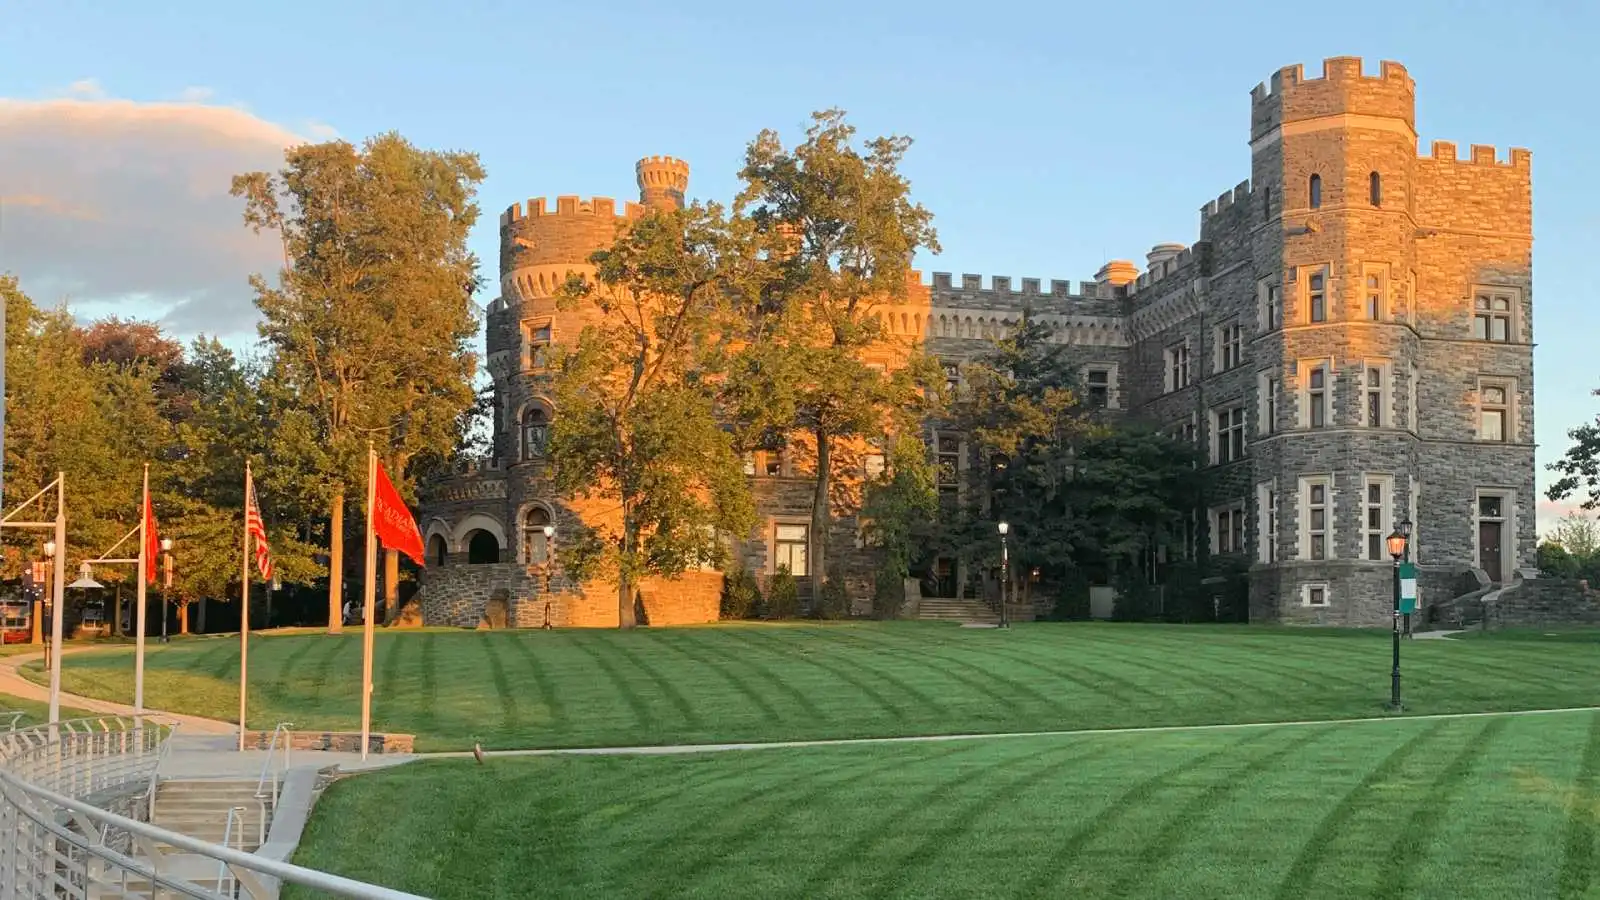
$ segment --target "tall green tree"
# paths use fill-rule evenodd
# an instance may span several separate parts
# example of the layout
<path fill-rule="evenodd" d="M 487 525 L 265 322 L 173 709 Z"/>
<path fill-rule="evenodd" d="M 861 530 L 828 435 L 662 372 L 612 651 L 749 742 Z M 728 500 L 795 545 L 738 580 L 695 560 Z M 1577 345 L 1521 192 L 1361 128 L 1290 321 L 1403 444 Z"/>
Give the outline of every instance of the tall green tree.
<path fill-rule="evenodd" d="M 653 212 L 624 231 L 610 248 L 594 254 L 595 279 L 569 281 L 558 300 L 562 308 L 597 313 L 558 360 L 553 389 L 556 410 L 549 447 L 557 488 L 570 498 L 615 506 L 617 517 L 591 518 L 607 568 L 617 571 L 619 622 L 624 629 L 636 626 L 635 595 L 638 579 L 647 575 L 675 576 L 693 565 L 719 563 L 725 535 L 745 536 L 753 525 L 753 508 L 739 455 L 719 413 L 718 397 L 727 342 L 730 300 L 746 292 L 752 274 L 749 233 L 714 205 L 695 205 L 682 210 Z"/>
<path fill-rule="evenodd" d="M 355 146 L 343 140 L 290 148 L 280 173 L 253 172 L 234 177 L 232 193 L 245 199 L 245 223 L 254 230 L 274 230 L 282 241 L 284 264 L 275 283 L 259 275 L 251 278 L 262 320 L 258 330 L 273 351 L 272 372 L 305 416 L 315 438 L 297 464 L 320 475 L 322 499 L 330 514 L 329 631 L 339 632 L 345 508 L 349 492 L 365 485 L 365 445 L 375 441 L 386 467 L 403 493 L 414 492 L 408 464 L 417 455 L 447 455 L 455 444 L 458 419 L 473 403 L 472 381 L 477 361 L 469 346 L 478 326 L 471 294 L 478 287 L 477 262 L 465 242 L 480 213 L 474 195 L 485 174 L 475 153 L 422 150 L 392 132 Z M 385 563 L 391 603 L 399 560 L 392 552 Z"/>
<path fill-rule="evenodd" d="M 910 184 L 899 168 L 912 140 L 898 136 L 879 137 L 857 144 L 856 131 L 839 109 L 815 113 L 804 142 L 788 149 L 775 131 L 763 131 L 747 148 L 736 212 L 749 217 L 766 242 L 767 281 L 753 299 L 751 338 L 735 371 L 742 417 L 770 438 L 797 432 L 806 435 L 815 458 L 810 557 L 815 602 L 821 602 L 837 481 L 851 454 L 837 452 L 852 442 L 884 438 L 897 415 L 914 418 L 922 413 L 931 368 L 912 354 L 912 366 L 878 368 L 871 363 L 874 352 L 896 350 L 877 317 L 884 305 L 904 302 L 912 258 L 919 249 L 939 250 L 930 212 L 911 199 Z"/>

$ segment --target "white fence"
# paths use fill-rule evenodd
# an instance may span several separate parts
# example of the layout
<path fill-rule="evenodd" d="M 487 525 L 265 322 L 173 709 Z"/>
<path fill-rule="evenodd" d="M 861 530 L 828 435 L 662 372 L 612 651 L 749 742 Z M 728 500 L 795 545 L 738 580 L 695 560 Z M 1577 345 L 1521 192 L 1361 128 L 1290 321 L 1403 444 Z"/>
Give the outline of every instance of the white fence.
<path fill-rule="evenodd" d="M 258 857 L 146 824 L 158 770 L 175 727 L 156 718 L 106 717 L 36 726 L 0 735 L 0 900 L 151 898 L 276 898 L 279 883 L 302 885 L 331 896 L 369 900 L 423 900 L 413 895 Z"/>

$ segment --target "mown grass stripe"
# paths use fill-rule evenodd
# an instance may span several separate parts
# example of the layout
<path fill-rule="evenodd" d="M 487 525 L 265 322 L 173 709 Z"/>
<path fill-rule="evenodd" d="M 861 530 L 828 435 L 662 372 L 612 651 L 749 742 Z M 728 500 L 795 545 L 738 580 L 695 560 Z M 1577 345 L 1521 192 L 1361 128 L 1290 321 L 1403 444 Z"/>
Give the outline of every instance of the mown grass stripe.
<path fill-rule="evenodd" d="M 554 731 L 560 728 L 566 717 L 566 713 L 557 683 L 541 654 L 541 650 L 554 649 L 553 643 L 537 638 L 528 638 L 518 641 L 516 648 L 518 657 L 527 667 L 536 692 L 549 717 L 549 728 Z"/>
<path fill-rule="evenodd" d="M 1195 756 L 1177 765 L 1166 768 L 1140 781 L 1110 801 L 1102 810 L 1071 832 L 1051 851 L 1048 864 L 1041 866 L 1016 894 L 1020 896 L 1055 895 L 1054 886 L 1069 873 L 1079 852 L 1115 821 L 1134 809 L 1146 803 L 1172 780 L 1202 768 L 1244 747 L 1269 737 L 1270 731 L 1242 736 L 1215 749 Z"/>
<path fill-rule="evenodd" d="M 507 672 L 498 645 L 502 642 L 498 634 L 487 635 L 483 643 L 484 657 L 489 667 L 492 681 L 496 687 L 501 713 L 501 722 L 502 730 L 513 735 L 519 731 L 522 721 L 519 704 L 519 692 L 514 690 Z"/>
<path fill-rule="evenodd" d="M 1109 754 L 1112 749 L 1109 745 L 1098 748 L 1061 748 L 1059 752 L 1048 752 L 1033 758 L 1040 766 L 1034 769 L 1018 768 L 1010 777 L 989 776 L 997 782 L 993 788 L 953 811 L 939 813 L 945 824 L 924 838 L 895 864 L 889 878 L 883 879 L 870 896 L 886 897 L 903 888 L 937 859 L 940 852 L 974 830 L 975 824 L 1007 804 L 1015 802 L 1028 788 L 1039 781 L 1058 778 L 1071 769 Z"/>
<path fill-rule="evenodd" d="M 657 644 L 679 655 L 694 665 L 714 672 L 733 692 L 741 696 L 760 711 L 762 717 L 770 722 L 778 722 L 784 719 L 773 705 L 742 678 L 734 673 L 722 662 L 704 654 L 686 649 L 680 642 L 670 635 L 662 635 L 657 638 Z"/>
<path fill-rule="evenodd" d="M 1467 743 L 1436 776 L 1424 794 L 1421 804 L 1412 812 L 1406 825 L 1389 843 L 1389 853 L 1380 871 L 1372 896 L 1382 898 L 1399 898 L 1411 895 L 1417 868 L 1425 863 L 1429 846 L 1435 838 L 1437 829 L 1468 778 L 1472 774 L 1495 740 L 1512 723 L 1510 718 L 1490 719 L 1470 737 Z"/>
<path fill-rule="evenodd" d="M 1273 895 L 1280 900 L 1293 900 L 1304 896 L 1312 888 L 1317 871 L 1324 862 L 1329 843 L 1344 830 L 1347 823 L 1357 812 L 1363 800 L 1383 783 L 1397 773 L 1407 761 L 1449 727 L 1451 720 L 1439 720 L 1398 746 L 1342 797 L 1337 805 L 1324 816 L 1304 843 Z"/>
<path fill-rule="evenodd" d="M 651 680 L 679 713 L 688 727 L 698 729 L 702 727 L 703 721 L 699 711 L 678 688 L 673 679 L 665 675 L 640 653 L 627 646 L 627 640 L 618 640 L 612 644 L 611 649 L 624 658 L 632 667 Z"/>
<path fill-rule="evenodd" d="M 1306 731 L 1280 747 L 1252 756 L 1240 767 L 1219 767 L 1218 776 L 1202 791 L 1172 813 L 1158 830 L 1146 836 L 1137 853 L 1137 862 L 1117 880 L 1110 892 L 1112 896 L 1124 896 L 1132 892 L 1139 882 L 1167 863 L 1179 848 L 1183 839 L 1196 833 L 1195 825 L 1215 810 L 1227 796 L 1253 787 L 1253 780 L 1297 752 L 1318 741 L 1332 732 L 1332 727 Z"/>
<path fill-rule="evenodd" d="M 637 692 L 613 662 L 591 644 L 575 637 L 570 645 L 589 657 L 600 671 L 614 686 L 632 713 L 638 725 L 647 732 L 654 732 L 657 723 L 656 718 L 651 708 Z"/>
<path fill-rule="evenodd" d="M 1061 698 L 1047 695 L 1026 682 L 996 670 L 988 670 L 968 660 L 932 650 L 926 642 L 914 645 L 903 641 L 887 639 L 875 641 L 884 649 L 898 650 L 930 660 L 940 660 L 965 672 L 970 671 L 972 675 L 961 674 L 946 666 L 938 667 L 950 677 L 1003 703 L 1012 703 L 1015 698 L 998 687 L 997 683 L 1048 708 L 1059 711 L 1065 708 Z"/>
<path fill-rule="evenodd" d="M 308 698 L 312 706 L 320 699 L 324 688 L 334 683 L 331 673 L 334 663 L 339 657 L 345 645 L 343 638 L 336 636 L 327 636 L 316 639 L 306 638 L 308 644 L 320 646 L 321 651 L 312 664 L 313 668 Z"/>
<path fill-rule="evenodd" d="M 735 655 L 727 652 L 723 647 L 721 653 L 729 659 L 736 659 L 737 663 L 790 698 L 811 720 L 821 722 L 828 721 L 831 717 L 817 706 L 806 693 L 772 672 L 759 657 L 753 654 Z M 719 648 L 707 645 L 701 638 L 711 632 L 699 631 L 681 632 L 684 642 L 694 644 L 699 652 L 715 658 L 719 653 Z"/>
<path fill-rule="evenodd" d="M 1594 880 L 1596 865 L 1597 822 L 1600 818 L 1600 791 L 1596 788 L 1600 780 L 1600 713 L 1593 714 L 1579 770 L 1568 799 L 1563 848 L 1563 858 L 1558 881 L 1558 897 L 1564 900 L 1586 896 Z"/>
<path fill-rule="evenodd" d="M 439 725 L 436 711 L 438 704 L 438 674 L 437 633 L 423 633 L 417 640 L 421 646 L 418 665 L 420 678 L 422 706 L 418 715 L 418 731 L 426 733 L 435 731 Z"/>
<path fill-rule="evenodd" d="M 1137 705 L 1137 701 L 1129 695 L 1130 691 L 1158 700 L 1162 697 L 1159 692 L 1087 667 L 1079 666 L 1064 669 L 1060 664 L 1061 660 L 1031 659 L 1016 652 L 1010 652 L 990 646 L 985 649 L 991 655 L 1034 670 L 1051 677 L 1065 680 L 1091 694 L 1101 696 L 1109 703 Z M 1088 679 L 1097 676 L 1106 683 L 1097 683 Z M 1090 675 L 1079 675 L 1073 669 L 1085 672 Z"/>
<path fill-rule="evenodd" d="M 745 800 L 708 810 L 707 817 L 721 820 L 718 827 L 708 832 L 703 830 L 705 821 L 677 829 L 671 836 L 678 847 L 696 847 L 692 860 L 685 864 L 680 861 L 673 869 L 670 878 L 661 878 L 649 897 L 673 896 L 696 882 L 719 860 L 735 856 L 739 850 L 772 831 L 772 826 L 795 809 L 803 809 L 826 795 L 872 779 L 890 770 L 905 765 L 904 761 L 891 754 L 873 765 L 843 770 L 843 777 L 826 779 L 820 778 L 790 782 L 781 789 L 753 792 L 762 799 L 758 805 L 748 802 L 752 795 L 747 794 Z M 953 748 L 947 752 L 934 755 L 944 761 L 966 748 Z M 741 821 L 742 814 L 754 809 L 762 810 L 761 814 Z M 723 826 L 731 822 L 737 823 L 731 835 Z"/>
<path fill-rule="evenodd" d="M 769 652 L 797 661 L 822 672 L 830 679 L 849 685 L 859 691 L 890 717 L 898 721 L 906 720 L 906 711 L 900 706 L 895 704 L 875 687 L 846 669 L 839 669 L 825 664 L 811 654 L 803 653 L 797 648 L 782 644 L 775 644 L 767 639 L 768 635 L 756 629 L 733 629 L 726 633 L 738 638 L 749 647 L 759 643 L 764 645 L 764 652 Z M 880 670 L 872 667 L 869 671 L 882 675 Z"/>

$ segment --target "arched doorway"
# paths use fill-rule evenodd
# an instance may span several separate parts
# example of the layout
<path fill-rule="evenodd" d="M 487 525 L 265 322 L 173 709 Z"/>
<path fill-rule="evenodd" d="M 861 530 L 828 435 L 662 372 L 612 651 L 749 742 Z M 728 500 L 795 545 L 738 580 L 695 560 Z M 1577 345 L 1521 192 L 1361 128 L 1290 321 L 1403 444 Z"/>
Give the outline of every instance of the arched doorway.
<path fill-rule="evenodd" d="M 494 535 L 487 531 L 479 529 L 471 532 L 467 535 L 468 563 L 473 565 L 498 563 L 500 559 L 500 544 Z"/>
<path fill-rule="evenodd" d="M 448 545 L 443 535 L 435 534 L 429 540 L 425 557 L 427 565 L 431 567 L 438 567 L 446 564 Z"/>
<path fill-rule="evenodd" d="M 542 565 L 549 563 L 549 542 L 544 529 L 552 523 L 547 509 L 536 505 L 528 510 L 523 519 L 523 536 L 524 558 L 527 565 Z"/>

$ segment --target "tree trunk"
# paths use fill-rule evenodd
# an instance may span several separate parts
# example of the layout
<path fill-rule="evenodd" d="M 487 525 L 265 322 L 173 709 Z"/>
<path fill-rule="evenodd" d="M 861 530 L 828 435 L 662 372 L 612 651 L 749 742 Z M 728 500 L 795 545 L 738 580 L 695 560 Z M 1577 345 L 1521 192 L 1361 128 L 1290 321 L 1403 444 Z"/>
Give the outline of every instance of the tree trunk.
<path fill-rule="evenodd" d="M 189 635 L 189 602 L 180 602 L 178 605 L 178 623 L 180 635 Z"/>
<path fill-rule="evenodd" d="M 120 583 L 114 587 L 113 608 L 111 619 L 111 632 L 113 636 L 119 637 L 123 636 L 122 623 L 122 587 Z"/>
<path fill-rule="evenodd" d="M 336 492 L 331 504 L 329 583 L 329 615 L 328 634 L 341 634 L 343 625 L 342 596 L 344 517 L 344 494 L 342 489 Z"/>
<path fill-rule="evenodd" d="M 385 550 L 384 573 L 383 577 L 385 613 L 383 621 L 386 623 L 394 620 L 398 611 L 398 593 L 400 576 L 399 571 L 399 555 L 397 550 Z"/>
<path fill-rule="evenodd" d="M 204 599 L 198 600 L 199 606 L 197 617 L 197 631 L 200 633 L 206 633 L 206 617 L 207 601 Z"/>
<path fill-rule="evenodd" d="M 623 517 L 623 534 L 618 573 L 619 607 L 619 629 L 632 629 L 638 625 L 634 602 L 636 587 L 629 563 L 635 558 L 639 542 L 638 529 L 631 508 L 625 506 Z"/>
<path fill-rule="evenodd" d="M 810 545 L 806 567 L 812 579 L 812 609 L 814 613 L 821 609 L 827 561 L 827 542 L 830 518 L 831 449 L 827 431 L 820 427 L 815 430 L 816 444 L 816 476 L 811 523 Z"/>

